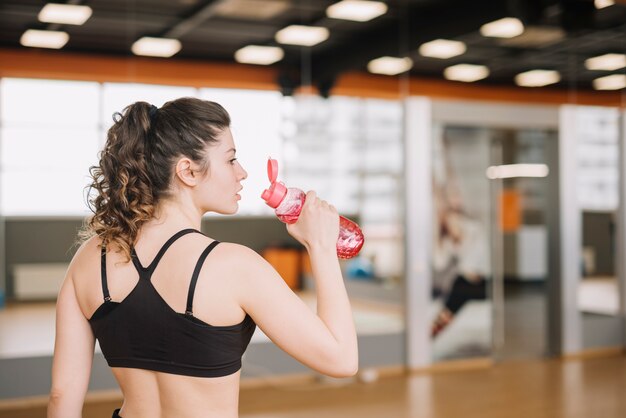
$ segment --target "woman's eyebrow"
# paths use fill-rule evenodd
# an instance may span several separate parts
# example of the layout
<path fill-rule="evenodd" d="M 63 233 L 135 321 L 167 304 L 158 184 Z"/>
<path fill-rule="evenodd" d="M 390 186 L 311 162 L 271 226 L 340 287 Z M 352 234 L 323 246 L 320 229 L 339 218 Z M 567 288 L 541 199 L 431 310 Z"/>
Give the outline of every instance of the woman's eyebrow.
<path fill-rule="evenodd" d="M 236 153 L 236 149 L 234 148 L 232 148 L 226 151 L 226 153 L 227 153 L 232 151 Z"/>

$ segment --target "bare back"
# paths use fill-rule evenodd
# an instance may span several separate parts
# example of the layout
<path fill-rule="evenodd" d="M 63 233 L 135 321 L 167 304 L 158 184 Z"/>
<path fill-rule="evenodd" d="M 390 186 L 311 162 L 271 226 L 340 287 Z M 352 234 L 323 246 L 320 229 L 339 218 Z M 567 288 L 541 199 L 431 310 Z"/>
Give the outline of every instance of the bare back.
<path fill-rule="evenodd" d="M 237 417 L 240 372 L 221 377 L 205 378 L 187 376 L 130 368 L 113 367 L 112 370 L 124 394 L 124 405 L 120 413 L 125 418 L 172 416 L 183 418 L 208 417 Z M 193 306 L 194 317 L 214 326 L 228 326 L 240 323 L 246 314 L 233 296 L 233 282 L 226 256 L 221 258 L 220 253 L 229 251 L 226 245 L 218 245 L 209 255 L 204 263 L 197 282 Z M 166 304 L 176 312 L 185 313 L 188 290 L 194 267 L 200 255 L 212 240 L 200 234 L 190 234 L 180 238 L 166 251 L 152 275 L 151 283 Z M 103 302 L 103 293 L 100 284 L 100 256 L 99 239 L 93 238 L 81 248 L 74 261 L 71 272 L 79 307 L 88 320 Z M 130 294 L 140 280 L 138 272 L 132 262 L 126 262 L 122 254 L 108 251 L 106 266 L 108 287 L 112 301 L 121 302 Z M 140 262 L 145 266 L 149 265 L 161 247 L 173 233 L 155 229 L 143 231 L 135 248 Z"/>

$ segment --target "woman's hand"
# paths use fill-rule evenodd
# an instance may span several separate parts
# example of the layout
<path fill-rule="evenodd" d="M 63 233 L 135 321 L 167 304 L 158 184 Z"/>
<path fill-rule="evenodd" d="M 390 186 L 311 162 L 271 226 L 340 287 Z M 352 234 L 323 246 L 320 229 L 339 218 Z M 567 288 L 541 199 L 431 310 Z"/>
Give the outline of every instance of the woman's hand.
<path fill-rule="evenodd" d="M 337 242 L 339 235 L 339 216 L 336 208 L 324 200 L 317 197 L 315 191 L 309 191 L 306 195 L 306 199 L 298 219 L 294 224 L 287 224 L 287 232 L 306 247 L 309 252 L 312 249 L 331 249 L 335 251 Z"/>

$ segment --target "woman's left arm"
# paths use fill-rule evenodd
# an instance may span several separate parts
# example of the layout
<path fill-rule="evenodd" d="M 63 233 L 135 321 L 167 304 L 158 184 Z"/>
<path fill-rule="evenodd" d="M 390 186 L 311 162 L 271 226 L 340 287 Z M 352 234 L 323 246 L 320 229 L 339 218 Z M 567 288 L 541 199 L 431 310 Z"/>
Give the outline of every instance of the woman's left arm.
<path fill-rule="evenodd" d="M 70 268 L 59 293 L 56 308 L 56 333 L 54 355 L 52 370 L 52 383 L 49 400 L 47 418 L 80 418 L 82 414 L 83 403 L 88 387 L 94 353 L 95 339 L 89 324 L 78 304 Z"/>

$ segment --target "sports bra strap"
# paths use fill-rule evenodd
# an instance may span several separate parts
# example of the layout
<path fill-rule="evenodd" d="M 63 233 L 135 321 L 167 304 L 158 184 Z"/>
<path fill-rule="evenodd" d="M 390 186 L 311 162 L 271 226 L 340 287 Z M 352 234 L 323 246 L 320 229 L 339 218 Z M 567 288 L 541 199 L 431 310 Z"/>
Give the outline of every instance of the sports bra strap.
<path fill-rule="evenodd" d="M 111 301 L 111 298 L 108 289 L 106 273 L 106 246 L 103 244 L 101 247 L 101 279 L 104 301 L 107 302 Z"/>
<path fill-rule="evenodd" d="M 188 293 L 187 304 L 185 314 L 191 316 L 193 315 L 192 308 L 195 289 L 198 277 L 205 260 L 208 255 L 218 243 L 220 242 L 216 240 L 209 244 L 200 256 L 196 264 L 191 280 Z"/>
<path fill-rule="evenodd" d="M 203 233 L 195 229 L 190 228 L 179 231 L 175 234 L 165 242 L 151 263 L 146 268 L 141 264 L 135 251 L 134 246 L 131 250 L 131 258 L 137 270 L 141 273 L 147 273 L 150 275 L 153 273 L 160 260 L 163 256 L 169 247 L 179 238 L 190 233 Z"/>

